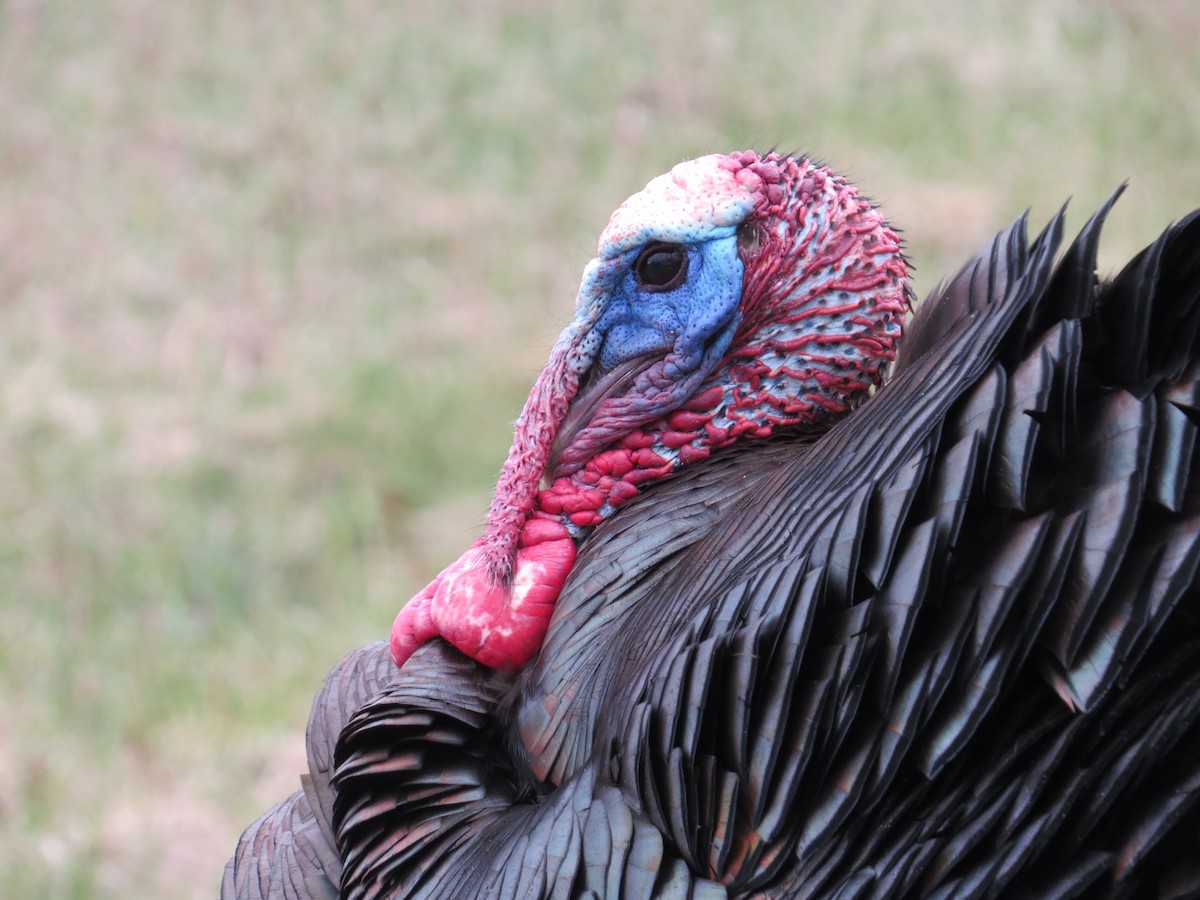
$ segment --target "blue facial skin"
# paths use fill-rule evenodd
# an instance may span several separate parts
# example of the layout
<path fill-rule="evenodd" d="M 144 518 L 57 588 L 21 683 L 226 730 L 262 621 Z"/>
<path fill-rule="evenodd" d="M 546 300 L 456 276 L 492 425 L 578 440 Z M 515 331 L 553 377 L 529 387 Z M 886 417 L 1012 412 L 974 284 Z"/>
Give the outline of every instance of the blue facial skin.
<path fill-rule="evenodd" d="M 610 293 L 610 298 L 594 329 L 604 337 L 596 361 L 602 371 L 609 371 L 628 360 L 660 353 L 666 360 L 665 374 L 671 379 L 691 375 L 690 384 L 707 375 L 728 349 L 739 318 L 738 311 L 742 296 L 743 265 L 738 253 L 736 227 L 716 229 L 703 241 L 681 245 L 688 253 L 688 270 L 685 280 L 677 288 L 663 292 L 639 287 L 633 268 L 642 246 L 623 254 L 625 272 Z"/>

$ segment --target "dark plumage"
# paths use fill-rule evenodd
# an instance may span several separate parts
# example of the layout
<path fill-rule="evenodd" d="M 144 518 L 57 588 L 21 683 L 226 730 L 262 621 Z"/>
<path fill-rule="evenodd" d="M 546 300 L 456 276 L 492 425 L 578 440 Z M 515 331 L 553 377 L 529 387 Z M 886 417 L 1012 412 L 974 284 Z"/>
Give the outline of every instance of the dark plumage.
<path fill-rule="evenodd" d="M 1020 219 L 918 309 L 887 385 L 827 432 L 732 446 L 648 490 L 583 542 L 536 661 L 515 675 L 491 671 L 436 640 L 395 671 L 383 643 L 354 652 L 331 673 L 309 725 L 310 772 L 302 790 L 248 829 L 227 871 L 222 897 L 332 897 L 339 878 L 345 897 L 736 897 L 1200 897 L 1200 473 L 1195 442 L 1200 415 L 1200 210 L 1173 226 L 1110 282 L 1096 282 L 1096 246 L 1110 200 L 1061 255 L 1061 214 L 1030 244 Z"/>

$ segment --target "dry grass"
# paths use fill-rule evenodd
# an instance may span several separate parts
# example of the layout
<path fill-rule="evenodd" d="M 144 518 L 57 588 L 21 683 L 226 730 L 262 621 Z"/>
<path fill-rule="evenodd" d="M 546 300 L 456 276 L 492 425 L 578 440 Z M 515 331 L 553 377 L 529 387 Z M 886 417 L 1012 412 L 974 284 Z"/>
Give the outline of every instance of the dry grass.
<path fill-rule="evenodd" d="M 923 289 L 1029 203 L 1041 219 L 1074 193 L 1076 222 L 1123 178 L 1134 180 L 1114 219 L 1104 258 L 1123 258 L 1200 199 L 1200 9 L 1192 3 L 1021 2 L 991 9 L 948 3 L 630 5 L 602 12 L 582 3 L 193 2 L 12 0 L 0 7 L 0 390 L 0 630 L 0 881 L 10 897 L 211 897 L 240 827 L 294 786 L 306 707 L 323 671 L 345 648 L 385 634 L 397 605 L 466 543 L 479 523 L 522 394 L 569 310 L 576 278 L 611 207 L 659 171 L 685 156 L 752 145 L 808 150 L 851 172 L 906 230 Z"/>

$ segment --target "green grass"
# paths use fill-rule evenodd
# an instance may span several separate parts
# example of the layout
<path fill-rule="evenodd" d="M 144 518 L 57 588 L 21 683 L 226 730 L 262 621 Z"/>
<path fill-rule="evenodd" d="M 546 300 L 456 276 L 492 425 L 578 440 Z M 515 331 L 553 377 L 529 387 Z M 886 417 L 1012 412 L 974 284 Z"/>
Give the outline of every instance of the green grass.
<path fill-rule="evenodd" d="M 1200 200 L 1200 8 L 1189 2 L 1084 4 L 1060 0 L 972 8 L 911 2 L 630 5 L 604 12 L 582 3 L 88 2 L 0 3 L 0 713 L 0 880 L 8 897 L 211 897 L 241 827 L 297 783 L 307 705 L 325 670 L 346 648 L 385 635 L 396 608 L 476 534 L 523 395 L 570 310 L 576 280 L 612 207 L 682 157 L 749 146 L 806 150 L 851 173 L 906 231 L 922 291 L 1029 204 L 1040 221 L 1073 193 L 1075 224 L 1124 178 L 1133 183 L 1114 216 L 1102 259 L 1115 265 Z"/>

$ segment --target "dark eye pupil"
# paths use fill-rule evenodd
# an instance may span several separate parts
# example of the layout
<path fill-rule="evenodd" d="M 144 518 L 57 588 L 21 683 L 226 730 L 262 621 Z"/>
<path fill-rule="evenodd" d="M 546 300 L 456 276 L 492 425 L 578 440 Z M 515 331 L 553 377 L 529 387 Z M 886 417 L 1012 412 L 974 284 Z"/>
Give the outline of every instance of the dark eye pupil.
<path fill-rule="evenodd" d="M 687 253 L 682 247 L 663 243 L 650 245 L 642 251 L 634 266 L 635 275 L 640 285 L 644 288 L 661 291 L 673 289 L 683 282 L 687 268 Z"/>
<path fill-rule="evenodd" d="M 679 267 L 679 260 L 677 254 L 666 252 L 657 252 L 648 257 L 643 267 L 643 274 L 646 281 L 653 284 L 662 284 L 673 278 Z"/>

